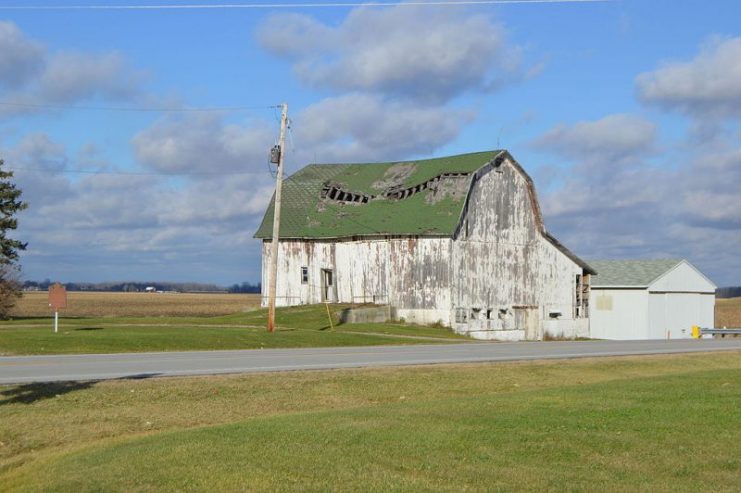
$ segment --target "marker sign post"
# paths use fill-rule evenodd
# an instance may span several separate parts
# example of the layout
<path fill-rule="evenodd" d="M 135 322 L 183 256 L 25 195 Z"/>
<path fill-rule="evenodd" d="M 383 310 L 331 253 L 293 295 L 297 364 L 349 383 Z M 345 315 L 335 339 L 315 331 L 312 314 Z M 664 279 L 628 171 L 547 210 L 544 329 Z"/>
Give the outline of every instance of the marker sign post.
<path fill-rule="evenodd" d="M 49 305 L 54 311 L 54 332 L 58 333 L 58 310 L 67 307 L 67 295 L 66 288 L 59 283 L 55 283 L 49 287 L 49 296 L 48 294 Z"/>

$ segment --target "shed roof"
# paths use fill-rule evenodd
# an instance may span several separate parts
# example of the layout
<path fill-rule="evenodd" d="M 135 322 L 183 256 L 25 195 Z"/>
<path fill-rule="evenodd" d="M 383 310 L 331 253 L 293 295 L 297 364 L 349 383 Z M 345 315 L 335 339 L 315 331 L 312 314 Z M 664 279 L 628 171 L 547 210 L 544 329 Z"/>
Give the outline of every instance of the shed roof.
<path fill-rule="evenodd" d="M 592 278 L 591 287 L 647 287 L 664 274 L 683 261 L 679 259 L 656 259 L 644 260 L 590 260 L 589 264 L 597 271 L 597 275 Z"/>

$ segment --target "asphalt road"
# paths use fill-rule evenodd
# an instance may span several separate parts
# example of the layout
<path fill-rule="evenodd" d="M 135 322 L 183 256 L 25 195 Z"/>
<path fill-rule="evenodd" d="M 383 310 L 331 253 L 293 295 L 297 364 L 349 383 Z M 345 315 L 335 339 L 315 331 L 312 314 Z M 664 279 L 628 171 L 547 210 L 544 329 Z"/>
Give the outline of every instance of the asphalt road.
<path fill-rule="evenodd" d="M 640 341 L 595 341 L 483 343 L 327 348 L 180 352 L 0 357 L 0 384 L 60 381 L 218 374 L 367 367 L 454 363 L 570 358 L 741 350 L 741 338 L 721 339 Z"/>

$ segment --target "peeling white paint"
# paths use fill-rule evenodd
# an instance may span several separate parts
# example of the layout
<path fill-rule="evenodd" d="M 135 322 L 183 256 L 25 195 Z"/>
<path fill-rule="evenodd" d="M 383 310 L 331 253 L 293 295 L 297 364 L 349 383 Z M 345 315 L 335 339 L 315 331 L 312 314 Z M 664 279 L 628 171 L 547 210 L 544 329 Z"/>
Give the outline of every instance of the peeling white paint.
<path fill-rule="evenodd" d="M 458 233 L 453 238 L 416 236 L 359 238 L 343 240 L 287 239 L 280 241 L 277 280 L 277 306 L 317 303 L 327 300 L 348 303 L 374 302 L 394 306 L 398 317 L 417 323 L 440 323 L 479 339 L 522 340 L 541 340 L 546 332 L 555 337 L 588 336 L 589 330 L 588 319 L 575 317 L 576 277 L 584 274 L 583 268 L 545 237 L 542 232 L 537 200 L 527 178 L 518 166 L 507 160 L 496 167 L 489 166 L 470 178 L 473 182 Z M 270 239 L 263 242 L 263 286 L 267 286 Z M 308 282 L 302 284 L 301 267 L 308 268 Z"/>

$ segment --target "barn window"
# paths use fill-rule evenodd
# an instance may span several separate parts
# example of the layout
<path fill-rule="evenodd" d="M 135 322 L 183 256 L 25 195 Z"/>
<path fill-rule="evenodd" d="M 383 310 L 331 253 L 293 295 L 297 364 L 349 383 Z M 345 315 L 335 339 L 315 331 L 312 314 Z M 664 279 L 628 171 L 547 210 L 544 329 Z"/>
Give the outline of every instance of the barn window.
<path fill-rule="evenodd" d="M 309 276 L 308 271 L 308 267 L 301 267 L 301 283 L 304 284 L 308 284 Z"/>
<path fill-rule="evenodd" d="M 467 317 L 467 310 L 464 308 L 458 307 L 457 309 L 456 307 L 455 319 L 456 323 L 466 323 Z"/>
<path fill-rule="evenodd" d="M 587 318 L 589 315 L 589 304 L 590 278 L 588 274 L 586 275 L 576 275 L 575 278 L 574 314 L 574 318 Z"/>

